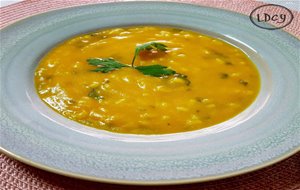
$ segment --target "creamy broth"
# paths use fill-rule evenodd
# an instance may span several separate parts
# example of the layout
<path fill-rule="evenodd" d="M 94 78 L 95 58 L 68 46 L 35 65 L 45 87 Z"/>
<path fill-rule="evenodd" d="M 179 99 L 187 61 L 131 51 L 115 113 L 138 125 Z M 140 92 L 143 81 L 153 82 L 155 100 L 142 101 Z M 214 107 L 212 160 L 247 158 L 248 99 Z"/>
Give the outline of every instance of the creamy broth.
<path fill-rule="evenodd" d="M 167 27 L 149 26 L 118 28 L 97 31 L 92 33 L 76 36 L 63 42 L 52 49 L 42 59 L 35 72 L 35 83 L 38 95 L 47 105 L 57 112 L 70 119 L 91 127 L 118 133 L 145 134 L 162 134 L 182 132 L 196 130 L 214 125 L 230 119 L 245 110 L 255 99 L 260 89 L 260 79 L 258 71 L 247 55 L 237 48 L 219 39 L 195 32 Z M 166 51 L 140 51 L 135 60 L 134 66 L 146 66 L 158 64 L 178 73 L 158 77 L 145 74 L 130 66 L 137 46 L 148 42 L 157 42 L 166 45 Z M 88 59 L 111 58 L 127 66 L 106 72 L 98 72 L 92 71 L 100 67 L 88 63 Z"/>

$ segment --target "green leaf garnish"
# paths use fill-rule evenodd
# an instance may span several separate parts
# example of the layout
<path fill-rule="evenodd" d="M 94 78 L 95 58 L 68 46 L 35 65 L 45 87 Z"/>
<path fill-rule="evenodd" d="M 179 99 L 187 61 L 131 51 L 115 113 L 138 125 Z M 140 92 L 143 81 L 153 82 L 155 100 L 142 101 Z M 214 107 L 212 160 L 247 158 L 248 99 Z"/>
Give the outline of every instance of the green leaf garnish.
<path fill-rule="evenodd" d="M 134 68 L 136 69 L 145 75 L 148 75 L 156 77 L 160 77 L 168 75 L 172 75 L 176 73 L 177 72 L 171 69 L 169 69 L 165 66 L 160 65 L 156 64 L 157 65 L 142 66 L 138 66 Z"/>
<path fill-rule="evenodd" d="M 163 51 L 163 52 L 167 51 L 167 46 L 161 43 L 155 42 L 150 42 L 143 44 L 136 47 L 134 56 L 131 64 L 131 68 L 135 69 L 144 74 L 145 75 L 156 77 L 172 76 L 177 77 L 183 79 L 186 83 L 187 86 L 191 83 L 186 75 L 178 73 L 175 71 L 165 66 L 157 64 L 153 65 L 143 66 L 134 66 L 134 61 L 141 51 L 152 51 L 150 50 Z M 87 60 L 87 61 L 90 65 L 97 66 L 97 68 L 91 71 L 105 73 L 125 67 L 129 67 L 128 65 L 120 63 L 112 58 L 92 58 Z M 96 97 L 98 96 L 94 93 L 97 91 L 91 91 L 89 95 L 91 97 Z"/>
<path fill-rule="evenodd" d="M 130 66 L 121 63 L 111 58 L 91 58 L 93 59 L 88 59 L 87 61 L 90 65 L 97 66 L 99 67 L 91 71 L 97 72 L 100 72 L 105 73 L 118 69 L 122 68 L 123 67 L 128 67 Z"/>
<path fill-rule="evenodd" d="M 155 42 L 150 42 L 143 44 L 136 47 L 135 52 L 131 65 L 133 68 L 134 62 L 136 58 L 142 50 L 143 51 L 149 51 L 153 50 L 162 51 L 164 52 L 167 51 L 167 46 L 161 43 Z"/>

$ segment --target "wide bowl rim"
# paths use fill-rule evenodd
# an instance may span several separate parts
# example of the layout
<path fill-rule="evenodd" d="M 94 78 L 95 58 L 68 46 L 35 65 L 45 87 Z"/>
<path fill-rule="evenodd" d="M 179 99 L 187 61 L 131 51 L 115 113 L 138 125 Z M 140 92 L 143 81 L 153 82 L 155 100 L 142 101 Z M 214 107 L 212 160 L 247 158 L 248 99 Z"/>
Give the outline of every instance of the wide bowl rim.
<path fill-rule="evenodd" d="M 101 182 L 113 184 L 128 185 L 138 185 L 142 186 L 153 185 L 157 186 L 160 185 L 175 185 L 195 183 L 199 183 L 211 181 L 220 180 L 233 177 L 252 172 L 262 169 L 277 163 L 286 159 L 299 152 L 300 152 L 300 145 L 298 148 L 279 157 L 263 164 L 256 166 L 254 166 L 226 174 L 195 178 L 191 179 L 169 180 L 150 181 L 130 180 L 122 180 L 102 178 L 90 176 L 83 175 L 70 172 L 62 171 L 64 170 L 59 169 L 35 162 L 23 157 L 13 153 L 0 147 L 0 151 L 9 157 L 28 165 L 40 169 L 56 174 L 77 179 L 86 180 L 96 182 Z"/>

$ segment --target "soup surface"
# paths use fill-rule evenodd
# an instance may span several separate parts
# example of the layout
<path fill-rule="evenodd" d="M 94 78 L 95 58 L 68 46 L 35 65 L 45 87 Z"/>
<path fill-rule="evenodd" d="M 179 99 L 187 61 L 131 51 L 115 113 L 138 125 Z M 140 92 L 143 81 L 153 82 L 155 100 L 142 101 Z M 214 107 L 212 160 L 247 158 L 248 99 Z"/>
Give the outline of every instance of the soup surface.
<path fill-rule="evenodd" d="M 260 79 L 259 74 L 255 66 L 241 50 L 221 40 L 191 31 L 172 28 L 151 26 L 142 26 L 140 27 L 114 28 L 76 36 L 63 42 L 52 49 L 40 62 L 35 72 L 35 83 L 38 95 L 46 104 L 65 117 L 91 127 L 119 133 L 144 134 L 161 134 L 174 133 L 195 130 L 211 126 L 232 118 L 244 110 L 253 102 L 257 95 L 260 87 Z"/>

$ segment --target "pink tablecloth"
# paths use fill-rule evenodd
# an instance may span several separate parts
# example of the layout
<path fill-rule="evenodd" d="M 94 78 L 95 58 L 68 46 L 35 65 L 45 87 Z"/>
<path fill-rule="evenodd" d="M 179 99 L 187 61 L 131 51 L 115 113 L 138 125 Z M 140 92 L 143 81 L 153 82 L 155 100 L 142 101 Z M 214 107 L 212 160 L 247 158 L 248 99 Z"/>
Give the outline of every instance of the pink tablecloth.
<path fill-rule="evenodd" d="M 62 176 L 37 169 L 19 162 L 0 153 L 0 161 L 1 165 L 0 176 L 0 189 L 20 189 L 24 190 L 31 189 L 36 189 L 40 190 L 47 189 L 60 189 L 81 190 L 106 189 L 110 190 L 114 189 L 125 190 L 146 189 L 144 190 L 157 189 L 188 190 L 186 189 L 196 190 L 200 189 L 209 190 L 253 190 L 257 189 L 262 190 L 300 190 L 300 152 L 291 157 L 278 163 L 263 169 L 239 176 L 215 181 L 185 185 L 169 186 L 144 187 L 116 185 L 92 182 L 75 179 Z M 0 23 L 0 29 L 19 20 L 29 16 L 61 8 L 97 3 L 113 2 L 116 0 L 28 0 L 1 8 Z M 184 2 L 226 9 L 249 15 L 252 10 L 263 3 L 257 2 L 250 0 L 223 0 L 219 1 L 213 0 L 176 0 L 179 2 Z M 300 12 L 293 12 L 295 17 L 292 23 L 284 29 L 300 39 Z"/>

